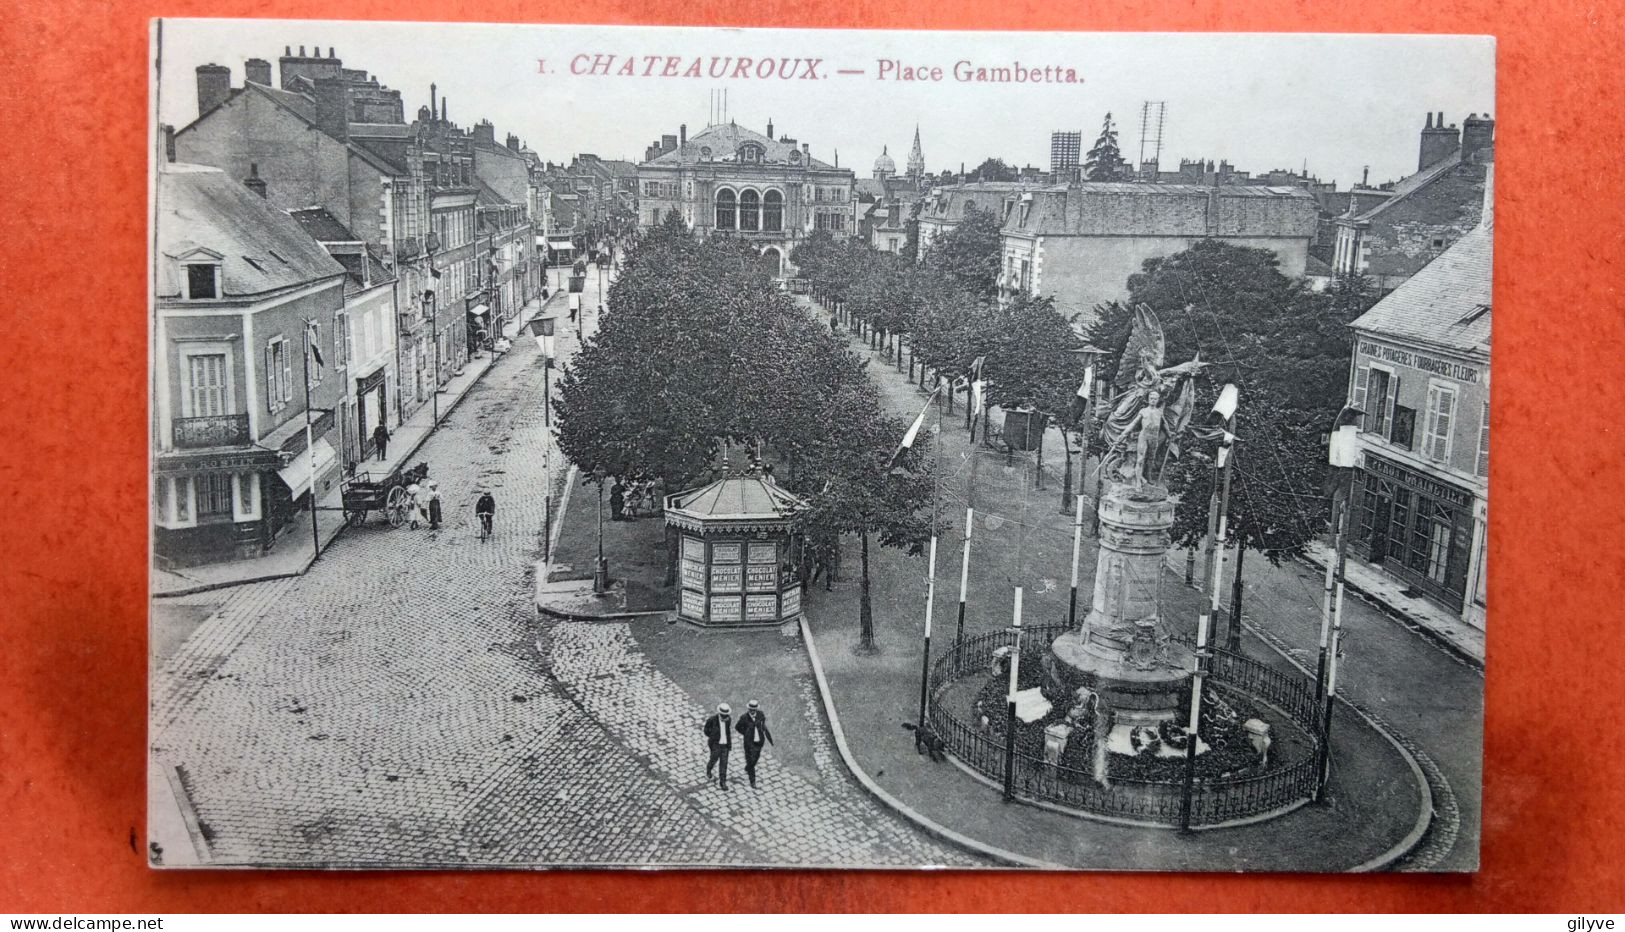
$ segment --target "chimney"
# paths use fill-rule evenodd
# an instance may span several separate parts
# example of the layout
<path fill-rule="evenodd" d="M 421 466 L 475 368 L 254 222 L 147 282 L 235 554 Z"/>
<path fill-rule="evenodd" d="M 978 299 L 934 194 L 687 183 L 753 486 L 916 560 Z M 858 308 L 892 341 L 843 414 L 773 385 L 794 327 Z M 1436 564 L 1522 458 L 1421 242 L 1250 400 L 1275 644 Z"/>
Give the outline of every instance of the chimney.
<path fill-rule="evenodd" d="M 347 86 L 342 80 L 335 78 L 319 78 L 314 81 L 316 104 L 316 123 L 319 129 L 342 142 L 348 140 L 348 99 Z"/>
<path fill-rule="evenodd" d="M 1461 147 L 1464 159 L 1472 159 L 1480 161 L 1493 161 L 1494 119 L 1487 114 L 1481 116 L 1475 113 L 1469 115 L 1463 123 L 1461 138 Z"/>
<path fill-rule="evenodd" d="M 507 134 L 505 143 L 506 147 L 516 152 L 522 149 L 523 145 L 520 139 L 514 133 Z"/>
<path fill-rule="evenodd" d="M 449 106 L 447 96 L 442 96 L 440 103 L 440 119 L 449 123 Z"/>
<path fill-rule="evenodd" d="M 270 86 L 272 82 L 271 73 L 271 66 L 268 60 L 257 58 L 252 58 L 245 61 L 245 80 L 251 82 L 265 86 Z"/>
<path fill-rule="evenodd" d="M 1454 126 L 1446 127 L 1442 112 L 1438 112 L 1436 118 L 1431 117 L 1421 133 L 1417 171 L 1421 171 L 1452 155 L 1461 145 L 1458 129 Z"/>
<path fill-rule="evenodd" d="M 494 125 L 485 119 L 475 125 L 473 133 L 474 140 L 477 142 L 482 142 L 492 146 L 495 146 Z"/>
<path fill-rule="evenodd" d="M 686 124 L 681 124 L 679 128 L 679 145 L 686 144 Z"/>
<path fill-rule="evenodd" d="M 210 63 L 198 66 L 196 72 L 198 107 L 199 117 L 205 115 L 217 107 L 229 97 L 231 90 L 231 73 L 229 68 Z"/>
<path fill-rule="evenodd" d="M 1362 181 L 1360 186 L 1363 188 L 1368 187 L 1369 181 L 1369 166 L 1363 166 Z"/>
<path fill-rule="evenodd" d="M 175 139 L 175 131 L 173 125 L 167 124 L 162 124 L 161 129 L 163 140 L 165 162 L 172 163 L 176 161 Z"/>
<path fill-rule="evenodd" d="M 262 199 L 267 197 L 267 186 L 265 181 L 259 177 L 257 167 L 257 163 L 251 163 L 250 170 L 250 176 L 244 182 L 245 186 L 255 193 L 259 195 Z"/>
<path fill-rule="evenodd" d="M 770 118 L 766 127 L 766 137 L 770 140 L 774 140 L 774 126 Z"/>
<path fill-rule="evenodd" d="M 439 116 L 437 89 L 435 84 L 431 82 L 430 107 L 430 117 L 431 121 L 439 121 L 440 115 Z"/>

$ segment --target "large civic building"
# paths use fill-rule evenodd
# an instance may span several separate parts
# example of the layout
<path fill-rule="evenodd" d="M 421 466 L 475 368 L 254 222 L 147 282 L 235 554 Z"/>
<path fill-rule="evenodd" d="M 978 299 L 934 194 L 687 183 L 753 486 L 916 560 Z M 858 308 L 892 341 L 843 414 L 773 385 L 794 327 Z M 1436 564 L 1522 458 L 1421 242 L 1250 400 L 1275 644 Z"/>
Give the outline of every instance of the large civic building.
<path fill-rule="evenodd" d="M 854 233 L 854 173 L 813 157 L 809 144 L 775 134 L 771 121 L 763 134 L 730 122 L 711 126 L 690 138 L 684 125 L 677 136 L 665 136 L 646 153 L 647 159 L 638 166 L 638 226 L 645 229 L 660 224 L 672 210 L 694 231 L 743 237 L 759 248 L 766 269 L 776 277 L 787 277 L 789 253 L 799 241 L 817 230 L 827 230 L 840 239 Z"/>

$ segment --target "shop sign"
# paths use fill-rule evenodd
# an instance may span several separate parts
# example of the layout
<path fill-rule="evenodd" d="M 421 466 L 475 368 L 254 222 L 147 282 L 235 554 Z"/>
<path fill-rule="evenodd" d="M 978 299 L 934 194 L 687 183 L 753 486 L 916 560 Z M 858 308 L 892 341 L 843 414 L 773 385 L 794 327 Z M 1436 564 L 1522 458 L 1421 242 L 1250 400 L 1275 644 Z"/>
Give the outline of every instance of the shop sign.
<path fill-rule="evenodd" d="M 685 536 L 683 540 L 682 559 L 703 563 L 705 559 L 704 542 L 698 538 Z"/>
<path fill-rule="evenodd" d="M 753 592 L 770 592 L 776 590 L 778 581 L 777 564 L 771 563 L 763 565 L 754 563 L 748 566 L 747 577 L 747 588 Z"/>
<path fill-rule="evenodd" d="M 682 586 L 704 590 L 706 577 L 704 563 L 686 559 L 681 562 Z"/>
<path fill-rule="evenodd" d="M 749 562 L 753 564 L 776 563 L 777 559 L 777 549 L 775 544 L 770 543 L 750 543 L 749 548 Z"/>
<path fill-rule="evenodd" d="M 1480 383 L 1481 371 L 1479 367 L 1443 359 L 1399 348 L 1362 340 L 1358 349 L 1361 355 L 1470 384 Z"/>
<path fill-rule="evenodd" d="M 801 589 L 797 586 L 782 592 L 783 608 L 782 613 L 784 617 L 790 617 L 800 613 L 801 609 Z"/>
<path fill-rule="evenodd" d="M 742 596 L 712 596 L 710 603 L 710 618 L 714 621 L 735 621 L 742 620 Z"/>
<path fill-rule="evenodd" d="M 1435 500 L 1465 508 L 1472 505 L 1473 497 L 1471 493 L 1367 452 L 1365 470 L 1375 476 L 1398 482 Z"/>
<path fill-rule="evenodd" d="M 681 592 L 680 613 L 687 617 L 704 620 L 705 598 L 702 593 L 685 589 Z"/>
<path fill-rule="evenodd" d="M 720 591 L 739 592 L 742 586 L 742 568 L 738 565 L 713 564 L 711 568 L 710 587 L 712 591 Z"/>
<path fill-rule="evenodd" d="M 730 543 L 717 543 L 712 545 L 712 563 L 740 563 L 742 558 L 742 544 L 737 542 Z"/>
<path fill-rule="evenodd" d="M 746 618 L 750 620 L 776 620 L 778 616 L 777 595 L 754 595 L 748 597 L 746 601 Z"/>

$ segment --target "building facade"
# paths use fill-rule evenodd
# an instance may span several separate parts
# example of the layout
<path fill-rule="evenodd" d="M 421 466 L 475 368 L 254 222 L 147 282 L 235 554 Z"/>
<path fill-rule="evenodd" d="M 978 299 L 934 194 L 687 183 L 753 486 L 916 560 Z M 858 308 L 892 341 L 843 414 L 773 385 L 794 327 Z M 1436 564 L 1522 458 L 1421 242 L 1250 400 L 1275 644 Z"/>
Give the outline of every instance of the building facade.
<path fill-rule="evenodd" d="M 917 259 L 923 260 L 932 243 L 938 238 L 954 228 L 972 210 L 991 211 L 1001 223 L 1024 192 L 1035 189 L 1033 185 L 1021 182 L 970 182 L 933 188 L 922 200 L 916 219 L 918 243 Z"/>
<path fill-rule="evenodd" d="M 297 513 L 334 492 L 341 466 L 335 445 L 336 415 L 345 395 L 344 376 L 330 365 L 344 347 L 345 269 L 290 218 L 240 181 L 210 167 L 165 162 L 158 173 L 156 199 L 154 402 L 152 432 L 154 475 L 152 506 L 157 559 L 172 566 L 253 557 L 271 549 Z M 319 364 L 304 350 L 309 339 L 327 363 Z"/>
<path fill-rule="evenodd" d="M 1352 205 L 1349 213 L 1337 219 L 1331 255 L 1332 270 L 1338 276 L 1364 275 L 1381 291 L 1390 291 L 1441 254 L 1481 221 L 1488 178 L 1493 164 L 1494 119 L 1472 113 L 1459 131 L 1454 124 L 1445 127 L 1443 113 L 1429 117 L 1421 135 L 1418 171 L 1394 185 L 1376 204 L 1364 207 Z"/>
<path fill-rule="evenodd" d="M 764 268 L 776 277 L 790 276 L 789 255 L 796 244 L 816 230 L 827 230 L 839 239 L 856 233 L 853 173 L 817 159 L 810 154 L 810 145 L 785 137 L 774 138 L 771 123 L 765 135 L 731 123 L 714 125 L 690 139 L 683 128 L 672 146 L 638 166 L 639 228 L 655 227 L 673 210 L 687 226 L 705 235 L 731 235 L 750 241 L 761 254 Z"/>
<path fill-rule="evenodd" d="M 1317 205 L 1303 189 L 1286 187 L 1176 185 L 1132 182 L 1080 182 L 1025 191 L 1016 196 L 1002 224 L 1001 299 L 1017 293 L 1053 297 L 1063 314 L 1082 313 L 1085 326 L 1100 303 L 1126 298 L 1128 277 L 1141 272 L 1145 260 L 1177 254 L 1202 239 L 1215 239 L 1239 246 L 1270 249 L 1278 256 L 1280 272 L 1291 277 L 1302 276 L 1317 223 Z"/>
<path fill-rule="evenodd" d="M 1483 628 L 1486 610 L 1485 568 L 1489 462 L 1491 284 L 1491 230 L 1481 225 L 1467 234 L 1351 324 L 1355 344 L 1351 367 L 1350 403 L 1365 412 L 1360 433 L 1361 459 L 1356 476 L 1352 553 Z"/>

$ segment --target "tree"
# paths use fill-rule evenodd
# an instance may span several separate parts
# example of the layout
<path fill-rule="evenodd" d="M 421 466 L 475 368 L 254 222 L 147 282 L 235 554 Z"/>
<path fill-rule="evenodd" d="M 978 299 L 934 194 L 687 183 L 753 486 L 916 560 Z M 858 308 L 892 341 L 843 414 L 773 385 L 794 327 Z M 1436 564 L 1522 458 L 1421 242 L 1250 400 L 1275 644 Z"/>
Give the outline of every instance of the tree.
<path fill-rule="evenodd" d="M 1159 315 L 1166 337 L 1169 364 L 1200 354 L 1215 365 L 1196 384 L 1196 417 L 1203 417 L 1225 381 L 1235 381 L 1241 390 L 1229 525 L 1232 539 L 1276 562 L 1298 554 L 1320 532 L 1323 513 L 1319 491 L 1327 466 L 1320 438 L 1344 402 L 1351 344 L 1346 325 L 1374 301 L 1368 288 L 1356 280 L 1319 296 L 1280 272 L 1274 252 L 1205 240 L 1176 255 L 1146 261 L 1142 272 L 1130 277 L 1128 302 L 1103 306 L 1088 338 L 1107 352 L 1103 371 L 1113 372 L 1127 340 L 1131 308 L 1143 302 Z M 1172 537 L 1177 545 L 1194 547 L 1206 534 L 1207 505 L 1213 486 L 1211 451 L 1186 443 L 1185 455 L 1169 463 L 1164 478 L 1181 496 Z M 1109 399 L 1102 399 L 1097 418 L 1109 414 Z M 1107 452 L 1096 431 L 1095 453 Z"/>
<path fill-rule="evenodd" d="M 984 299 L 996 297 L 1002 252 L 1002 238 L 998 218 L 992 211 L 972 208 L 966 211 L 963 219 L 949 231 L 933 241 L 927 250 L 925 264 L 943 275 L 972 295 Z"/>
<path fill-rule="evenodd" d="M 1091 181 L 1116 181 L 1129 180 L 1132 174 L 1131 168 L 1122 157 L 1118 142 L 1118 134 L 1109 111 L 1105 116 L 1101 132 L 1094 145 L 1087 153 L 1083 173 L 1085 179 Z"/>
<path fill-rule="evenodd" d="M 1000 159 L 995 157 L 990 157 L 978 166 L 972 173 L 978 181 L 1010 182 L 1018 180 L 1017 170 Z"/>

